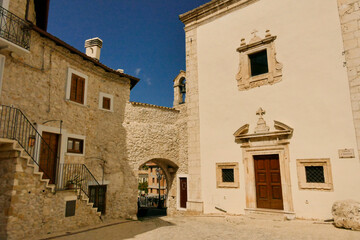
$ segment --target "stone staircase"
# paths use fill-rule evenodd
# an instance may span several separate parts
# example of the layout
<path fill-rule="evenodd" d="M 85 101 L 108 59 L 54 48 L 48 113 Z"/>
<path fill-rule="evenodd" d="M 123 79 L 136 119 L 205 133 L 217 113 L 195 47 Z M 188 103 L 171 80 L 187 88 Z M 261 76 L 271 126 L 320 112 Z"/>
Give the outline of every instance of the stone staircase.
<path fill-rule="evenodd" d="M 28 155 L 15 140 L 0 138 L 0 161 L 5 160 L 13 159 L 16 163 L 15 172 L 22 172 L 29 173 L 35 175 L 38 179 L 44 186 L 46 190 L 54 194 L 55 194 L 56 186 L 55 184 L 50 184 L 48 179 L 44 178 L 44 173 L 39 170 L 37 165 L 33 163 L 33 161 Z M 93 203 L 89 202 L 89 198 L 83 194 L 79 195 L 79 189 L 75 191 L 73 190 L 68 190 L 69 192 L 73 192 L 73 196 L 80 196 L 80 200 L 84 201 L 90 207 L 92 207 L 98 216 L 101 216 L 101 212 L 98 212 L 96 207 L 93 207 Z"/>
<path fill-rule="evenodd" d="M 48 183 L 51 180 L 44 178 L 44 172 L 38 171 L 38 167 L 28 155 L 20 146 L 17 141 L 3 138 L 0 138 L 0 204 L 1 208 L 0 213 L 0 239 L 35 239 L 40 236 L 44 236 L 50 233 L 62 232 L 74 230 L 83 227 L 94 225 L 98 225 L 102 223 L 101 215 L 89 200 L 85 194 L 79 194 L 79 190 L 70 190 L 56 191 L 56 185 Z M 65 216 L 68 201 L 76 201 L 74 215 L 69 217 Z"/>

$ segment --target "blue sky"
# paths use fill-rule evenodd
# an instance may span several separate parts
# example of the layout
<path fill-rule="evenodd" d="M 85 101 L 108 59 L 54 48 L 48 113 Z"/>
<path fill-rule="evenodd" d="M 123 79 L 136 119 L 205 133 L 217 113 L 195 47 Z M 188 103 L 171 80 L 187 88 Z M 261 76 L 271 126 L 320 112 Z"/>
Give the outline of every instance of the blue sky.
<path fill-rule="evenodd" d="M 172 81 L 181 70 L 185 70 L 185 36 L 182 23 L 177 16 L 210 1 L 209 0 L 81 0 L 50 0 L 48 31 L 52 34 L 78 49 L 84 52 L 84 40 L 99 36 L 103 41 L 103 47 L 101 53 L 100 62 L 114 69 L 124 69 L 126 73 L 140 78 L 140 81 L 131 92 L 131 101 L 135 101 L 171 107 L 173 100 L 173 90 Z"/>

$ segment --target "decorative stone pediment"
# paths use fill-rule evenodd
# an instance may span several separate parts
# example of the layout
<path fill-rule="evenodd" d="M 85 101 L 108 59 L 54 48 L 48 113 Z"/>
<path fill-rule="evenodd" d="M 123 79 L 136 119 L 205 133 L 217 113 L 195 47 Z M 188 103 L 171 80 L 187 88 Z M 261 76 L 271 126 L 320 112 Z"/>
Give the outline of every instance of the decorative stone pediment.
<path fill-rule="evenodd" d="M 276 36 L 272 36 L 269 30 L 266 31 L 266 35 L 263 39 L 256 35 L 256 30 L 253 31 L 253 37 L 247 45 L 245 38 L 241 39 L 240 47 L 236 49 L 240 54 L 239 70 L 236 76 L 238 90 L 242 91 L 247 90 L 252 88 L 270 84 L 271 85 L 280 82 L 282 79 L 282 71 L 283 65 L 277 61 L 276 57 L 275 44 Z M 254 75 L 251 71 L 251 61 L 249 56 L 253 54 L 258 53 L 266 50 L 268 72 L 258 75 Z"/>
<path fill-rule="evenodd" d="M 254 133 L 248 133 L 250 124 L 246 124 L 241 127 L 233 134 L 235 138 L 235 142 L 240 143 L 259 141 L 279 140 L 290 139 L 293 133 L 293 129 L 287 125 L 279 121 L 274 120 L 274 131 L 270 131 L 270 127 L 266 125 L 266 121 L 262 118 L 265 112 L 261 107 L 256 114 L 259 115 L 259 119 L 255 128 Z"/>

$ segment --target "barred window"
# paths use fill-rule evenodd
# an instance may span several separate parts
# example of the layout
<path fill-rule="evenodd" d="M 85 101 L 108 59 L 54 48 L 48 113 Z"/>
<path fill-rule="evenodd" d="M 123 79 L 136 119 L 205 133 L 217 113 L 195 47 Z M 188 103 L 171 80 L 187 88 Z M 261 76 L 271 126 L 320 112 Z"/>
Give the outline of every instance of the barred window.
<path fill-rule="evenodd" d="M 324 183 L 325 181 L 324 175 L 324 171 L 323 166 L 307 166 L 305 167 L 306 177 L 306 182 L 311 183 Z"/>
<path fill-rule="evenodd" d="M 236 162 L 225 162 L 221 163 L 216 163 L 216 177 L 217 187 L 220 188 L 238 188 L 239 186 L 239 174 L 238 163 Z"/>
<path fill-rule="evenodd" d="M 298 179 L 299 189 L 310 190 L 333 191 L 333 186 L 331 169 L 330 158 L 315 158 L 313 159 L 297 159 L 297 165 Z"/>
<path fill-rule="evenodd" d="M 234 169 L 222 169 L 222 181 L 225 182 L 234 182 Z"/>

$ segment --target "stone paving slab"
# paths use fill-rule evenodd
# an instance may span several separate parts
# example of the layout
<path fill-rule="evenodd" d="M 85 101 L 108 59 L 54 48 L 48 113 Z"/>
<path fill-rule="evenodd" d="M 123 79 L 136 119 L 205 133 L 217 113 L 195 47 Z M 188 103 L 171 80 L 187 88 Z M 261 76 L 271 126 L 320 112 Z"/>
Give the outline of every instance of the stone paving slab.
<path fill-rule="evenodd" d="M 53 238 L 57 240 L 94 240 L 98 239 L 115 240 L 127 239 L 166 240 L 180 240 L 204 239 L 208 240 L 223 239 L 242 239 L 267 240 L 271 239 L 302 240 L 310 240 L 314 239 L 318 240 L 360 240 L 360 232 L 335 228 L 332 224 L 320 222 L 301 220 L 286 221 L 270 219 L 258 219 L 241 216 L 212 216 L 190 217 L 183 216 L 181 217 L 164 217 L 147 219 L 140 221 L 129 221 L 92 230 L 83 231 L 79 233 L 71 235 Z"/>

